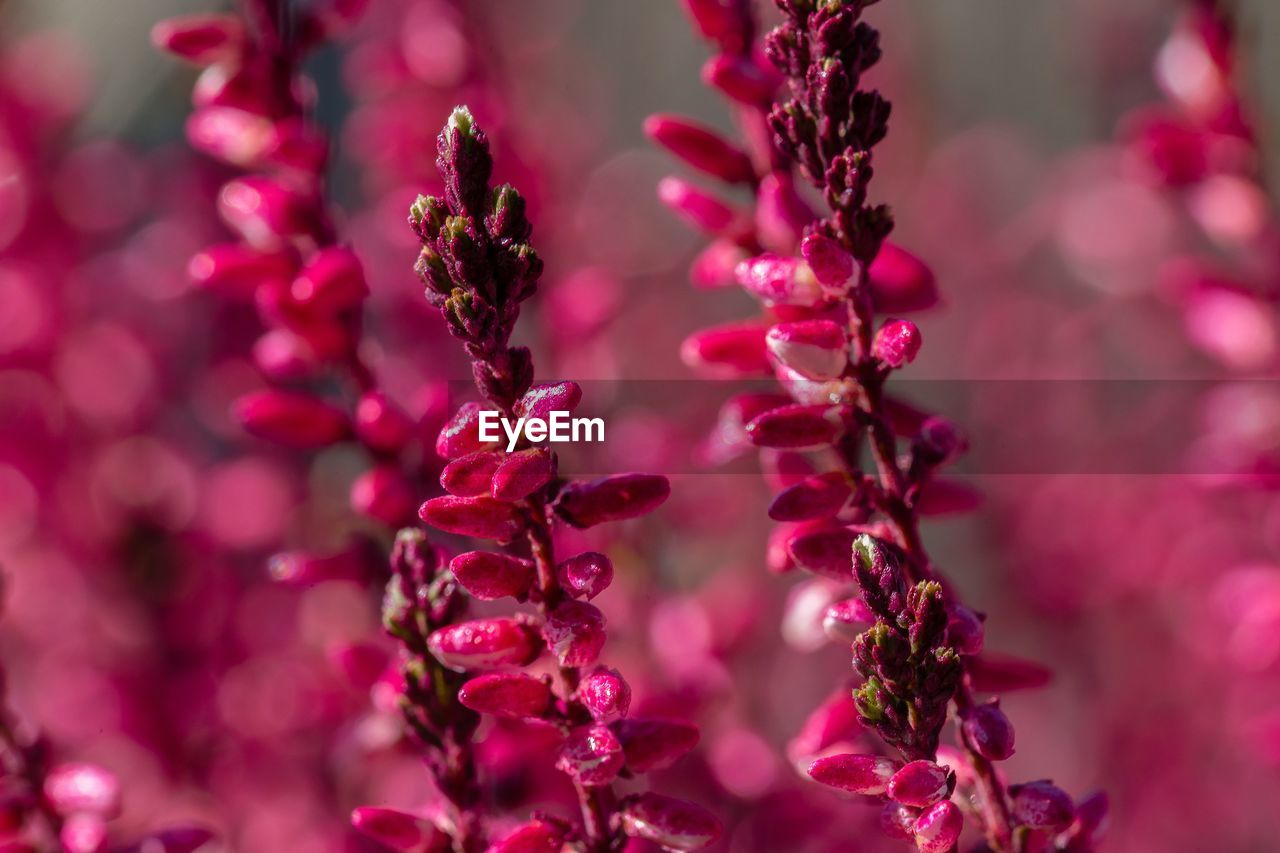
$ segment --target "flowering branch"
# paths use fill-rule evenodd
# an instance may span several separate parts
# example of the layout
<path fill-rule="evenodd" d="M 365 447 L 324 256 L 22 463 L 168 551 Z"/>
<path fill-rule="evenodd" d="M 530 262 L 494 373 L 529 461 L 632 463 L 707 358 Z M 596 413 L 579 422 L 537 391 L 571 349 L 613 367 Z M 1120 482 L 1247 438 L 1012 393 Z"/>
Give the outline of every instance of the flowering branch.
<path fill-rule="evenodd" d="M 457 695 L 462 704 L 487 715 L 552 722 L 564 736 L 555 765 L 571 778 L 579 803 L 582 825 L 575 830 L 539 816 L 499 843 L 497 850 L 513 850 L 536 836 L 587 851 L 621 850 L 627 836 L 649 839 L 672 849 L 699 849 L 719 836 L 719 822 L 697 806 L 647 792 L 618 799 L 611 785 L 616 778 L 668 765 L 696 744 L 697 728 L 679 721 L 627 719 L 631 689 L 617 671 L 596 665 L 605 641 L 605 617 L 589 600 L 609 586 L 613 569 L 607 556 L 592 551 L 557 561 L 552 530 L 556 520 L 580 529 L 646 514 L 664 502 L 670 490 L 665 478 L 631 473 L 587 482 L 564 480 L 557 475 L 555 454 L 524 436 L 509 453 L 480 438 L 481 404 L 463 404 L 437 441 L 437 453 L 449 461 L 440 479 L 448 495 L 428 500 L 420 509 L 422 520 L 444 532 L 503 542 L 509 553 L 471 551 L 454 558 L 449 568 L 458 585 L 482 601 L 509 597 L 534 604 L 535 614 L 472 620 L 439 628 L 426 637 L 429 651 L 446 668 L 494 670 L 531 665 L 546 648 L 555 659 L 550 681 L 525 672 L 493 670 L 465 681 Z M 523 302 L 534 294 L 543 264 L 529 242 L 531 231 L 522 196 L 510 185 L 489 187 L 493 164 L 486 137 L 466 108 L 457 108 L 439 138 L 437 165 L 444 183 L 444 197 L 420 197 L 411 210 L 410 223 L 424 245 L 416 266 L 427 293 L 471 358 L 473 377 L 483 399 L 505 418 L 543 417 L 554 411 L 572 411 L 581 400 L 581 388 L 569 381 L 535 386 L 530 350 L 508 344 Z"/>

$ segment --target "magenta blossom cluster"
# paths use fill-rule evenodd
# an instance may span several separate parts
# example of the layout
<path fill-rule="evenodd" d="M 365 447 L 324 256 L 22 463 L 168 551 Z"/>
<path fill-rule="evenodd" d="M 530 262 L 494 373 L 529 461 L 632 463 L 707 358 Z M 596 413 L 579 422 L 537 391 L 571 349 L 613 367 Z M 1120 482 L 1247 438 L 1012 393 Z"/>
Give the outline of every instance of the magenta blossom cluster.
<path fill-rule="evenodd" d="M 558 476 L 555 454 L 523 436 L 511 451 L 481 439 L 480 413 L 493 410 L 505 417 L 545 417 L 552 411 L 573 412 L 582 394 L 575 382 L 536 383 L 529 349 L 509 345 L 521 304 L 536 291 L 543 264 L 529 242 L 532 231 L 521 195 L 512 185 L 490 186 L 493 163 L 487 139 L 467 108 L 457 108 L 439 137 L 437 165 L 444 183 L 444 197 L 419 197 L 409 219 L 423 246 L 415 267 L 452 333 L 463 342 L 482 401 L 464 403 L 441 432 L 435 450 L 448 462 L 439 479 L 447 494 L 424 502 L 419 512 L 424 522 L 448 534 L 497 542 L 504 551 L 470 550 L 447 561 L 418 534 L 402 531 L 384 612 L 387 627 L 403 642 L 404 710 L 412 728 L 436 754 L 437 782 L 450 801 L 450 820 L 434 824 L 458 850 L 470 850 L 504 824 L 476 799 L 476 764 L 467 754 L 477 715 L 556 735 L 547 759 L 573 783 L 581 818 L 571 822 L 537 810 L 530 820 L 500 834 L 490 851 L 557 850 L 566 844 L 584 851 L 618 851 L 630 836 L 679 850 L 699 849 L 716 840 L 719 821 L 696 805 L 649 792 L 618 795 L 615 781 L 669 765 L 697 744 L 697 728 L 680 720 L 630 718 L 631 689 L 620 673 L 600 663 L 605 637 L 606 616 L 589 601 L 609 586 L 614 571 L 608 556 L 593 551 L 558 559 L 553 536 L 557 523 L 581 529 L 647 514 L 666 501 L 670 488 L 664 477 L 630 473 L 589 481 L 567 481 Z M 359 809 L 352 818 L 357 827 L 398 849 L 421 849 L 415 814 Z M 533 605 L 532 613 L 464 619 L 462 591 L 479 602 L 511 599 Z"/>
<path fill-rule="evenodd" d="M 918 525 L 921 514 L 971 506 L 971 495 L 935 475 L 965 448 L 955 424 L 898 407 L 885 393 L 888 377 L 917 357 L 922 338 L 914 322 L 881 316 L 929 306 L 936 300 L 933 282 L 924 265 L 884 243 L 894 221 L 886 207 L 868 202 L 873 147 L 885 137 L 890 106 L 879 93 L 860 87 L 862 75 L 880 59 L 879 34 L 863 18 L 863 0 L 777 0 L 784 20 L 767 38 L 767 56 L 790 87 L 769 106 L 767 147 L 751 157 L 709 131 L 690 132 L 680 120 L 661 118 L 651 124 L 651 134 L 692 168 L 756 188 L 757 212 L 745 217 L 708 192 L 669 180 L 659 191 L 665 202 L 718 240 L 712 258 L 732 261 L 732 279 L 766 307 L 765 319 L 697 334 L 685 344 L 686 361 L 726 376 L 774 372 L 786 394 L 740 396 L 726 407 L 719 433 L 731 443 L 764 448 L 780 488 L 768 512 L 778 523 L 776 568 L 800 567 L 838 585 L 856 584 L 862 595 L 832 602 L 824 621 L 836 639 L 853 639 L 855 716 L 907 762 L 874 753 L 818 755 L 807 772 L 829 786 L 886 800 L 881 827 L 930 853 L 953 850 L 969 817 L 991 850 L 1091 849 L 1104 807 L 1098 798 L 1079 803 L 1046 780 L 1008 787 L 996 764 L 1013 754 L 1014 730 L 995 699 L 980 702 L 976 694 L 991 684 L 991 667 L 981 663 L 982 617 L 955 599 L 924 548 Z M 750 33 L 749 10 L 708 2 L 689 2 L 694 21 L 724 52 L 741 51 L 742 33 Z M 728 263 L 711 263 L 705 254 L 695 266 L 695 283 L 723 284 Z M 790 184 L 793 169 L 813 187 L 827 211 L 819 218 Z M 961 751 L 939 754 L 939 737 L 955 707 Z M 746 115 L 748 137 L 763 108 L 757 101 Z M 819 712 L 822 719 L 839 713 L 839 699 Z M 1018 673 L 1005 670 L 1005 686 L 1015 686 Z"/>

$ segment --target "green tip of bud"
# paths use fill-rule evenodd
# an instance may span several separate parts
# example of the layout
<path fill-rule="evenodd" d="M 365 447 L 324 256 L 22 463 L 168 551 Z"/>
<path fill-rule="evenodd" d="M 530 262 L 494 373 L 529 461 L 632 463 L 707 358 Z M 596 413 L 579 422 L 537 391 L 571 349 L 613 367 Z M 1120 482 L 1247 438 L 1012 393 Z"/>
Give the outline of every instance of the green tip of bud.
<path fill-rule="evenodd" d="M 879 545 L 873 537 L 863 532 L 853 541 L 852 550 L 854 558 L 860 562 L 865 568 L 870 569 L 881 556 Z"/>
<path fill-rule="evenodd" d="M 474 117 L 468 107 L 464 105 L 460 105 L 455 107 L 450 116 L 447 125 L 448 129 L 452 130 L 454 129 L 458 130 L 465 136 L 471 136 L 475 134 L 475 124 Z"/>

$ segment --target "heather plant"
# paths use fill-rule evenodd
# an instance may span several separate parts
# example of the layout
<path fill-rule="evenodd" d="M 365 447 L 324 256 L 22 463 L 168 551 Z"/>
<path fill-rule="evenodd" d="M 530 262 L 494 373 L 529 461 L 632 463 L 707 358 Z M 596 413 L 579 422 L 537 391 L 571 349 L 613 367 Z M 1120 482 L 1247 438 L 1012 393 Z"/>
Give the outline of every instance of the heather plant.
<path fill-rule="evenodd" d="M 767 111 L 768 145 L 751 157 L 705 129 L 665 117 L 650 120 L 651 135 L 696 170 L 755 187 L 757 215 L 746 221 L 715 196 L 671 178 L 659 193 L 679 213 L 719 239 L 714 253 L 695 264 L 695 282 L 724 284 L 730 259 L 736 282 L 766 306 L 765 320 L 699 333 L 685 345 L 688 362 L 741 374 L 772 369 L 789 398 L 753 394 L 730 403 L 724 420 L 738 425 L 739 441 L 770 450 L 783 487 L 769 508 L 770 518 L 786 525 L 778 541 L 781 562 L 860 589 L 861 596 L 831 604 L 824 619 L 836 638 L 852 636 L 856 715 L 903 759 L 870 753 L 819 755 L 808 767 L 809 776 L 829 786 L 886 800 L 881 827 L 891 836 L 912 840 L 923 851 L 948 851 L 958 843 L 967 815 L 990 849 L 1091 848 L 1101 812 L 1097 799 L 1079 803 L 1046 780 L 1008 787 L 995 765 L 1013 754 L 1013 727 L 995 700 L 978 700 L 991 674 L 976 656 L 983 648 L 982 616 L 957 601 L 924 548 L 918 521 L 927 508 L 966 502 L 963 492 L 939 489 L 936 474 L 965 448 L 958 427 L 943 418 L 906 415 L 885 393 L 889 376 L 915 359 L 922 341 L 914 322 L 884 316 L 933 303 L 933 280 L 921 263 L 884 244 L 894 222 L 888 207 L 868 202 L 874 147 L 886 136 L 890 108 L 881 94 L 861 87 L 862 75 L 880 59 L 879 34 L 861 17 L 867 3 L 778 0 L 784 21 L 766 39 L 767 56 L 788 86 Z M 749 68 L 750 11 L 744 4 L 689 3 L 696 25 L 722 49 L 705 76 L 724 90 L 716 71 L 736 56 L 740 68 Z M 827 209 L 823 216 L 808 215 L 802 195 L 789 191 L 793 169 L 813 187 Z M 960 750 L 939 755 L 939 740 L 954 706 Z M 757 90 L 745 119 L 749 131 L 766 107 Z"/>

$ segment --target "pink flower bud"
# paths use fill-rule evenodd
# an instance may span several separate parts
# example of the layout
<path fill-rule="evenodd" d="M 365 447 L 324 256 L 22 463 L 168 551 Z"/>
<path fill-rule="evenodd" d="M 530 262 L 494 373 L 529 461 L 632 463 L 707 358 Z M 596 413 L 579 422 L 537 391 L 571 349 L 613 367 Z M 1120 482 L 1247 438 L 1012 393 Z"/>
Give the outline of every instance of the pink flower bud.
<path fill-rule="evenodd" d="M 946 769 L 929 760 L 916 760 L 908 763 L 895 773 L 888 783 L 887 793 L 890 798 L 907 805 L 919 808 L 925 808 L 947 797 L 950 793 L 951 781 Z"/>
<path fill-rule="evenodd" d="M 820 284 L 834 294 L 839 294 L 847 291 L 856 270 L 856 265 L 852 256 L 838 243 L 830 238 L 817 234 L 811 234 L 802 241 L 801 252 L 813 275 Z"/>
<path fill-rule="evenodd" d="M 750 160 L 744 152 L 729 143 L 718 134 L 685 118 L 663 114 L 648 116 L 644 123 L 644 132 L 651 139 L 693 168 L 730 183 L 749 182 L 755 180 L 755 172 Z"/>
<path fill-rule="evenodd" d="M 597 723 L 610 723 L 627 715 L 631 700 L 631 689 L 618 671 L 614 669 L 599 667 L 587 675 L 580 681 L 578 689 L 578 698 Z"/>
<path fill-rule="evenodd" d="M 459 671 L 470 669 L 488 669 L 511 665 L 516 666 L 527 664 L 536 658 L 539 650 L 530 630 L 527 626 L 510 618 L 491 618 L 474 620 L 444 627 L 433 632 L 428 639 L 428 647 L 433 656 L 444 666 Z"/>
<path fill-rule="evenodd" d="M 360 261 L 350 249 L 342 247 L 327 247 L 316 252 L 293 281 L 290 288 L 290 295 L 297 304 L 310 312 L 324 314 L 336 314 L 359 307 L 369 293 Z"/>
<path fill-rule="evenodd" d="M 331 555 L 319 556 L 301 551 L 289 551 L 275 554 L 268 560 L 268 570 L 271 577 L 276 582 L 299 585 L 315 584 L 331 580 L 364 580 L 369 574 L 363 555 L 356 549 L 348 549 Z"/>
<path fill-rule="evenodd" d="M 286 329 L 273 329 L 260 337 L 253 345 L 252 354 L 254 362 L 264 377 L 273 382 L 285 383 L 312 377 L 322 361 L 320 355 L 307 339 Z"/>
<path fill-rule="evenodd" d="M 392 527 L 399 527 L 412 522 L 416 501 L 414 490 L 396 465 L 379 465 L 359 476 L 352 484 L 349 496 L 350 505 L 355 512 Z"/>
<path fill-rule="evenodd" d="M 913 831 L 917 849 L 921 853 L 946 853 L 952 849 L 958 839 L 963 828 L 963 817 L 958 807 L 948 799 L 935 804 L 923 812 L 916 820 Z"/>
<path fill-rule="evenodd" d="M 482 674 L 468 681 L 458 690 L 458 701 L 464 706 L 478 713 L 513 719 L 536 717 L 542 714 L 550 704 L 552 696 L 549 688 L 544 680 L 524 673 L 512 672 Z"/>
<path fill-rule="evenodd" d="M 507 596 L 522 598 L 527 595 L 535 577 L 535 570 L 531 561 L 506 555 L 481 551 L 471 551 L 459 555 L 452 560 L 449 567 L 458 582 L 469 594 L 480 600 L 494 600 Z"/>
<path fill-rule="evenodd" d="M 788 541 L 788 552 L 795 564 L 802 568 L 822 576 L 842 581 L 850 580 L 853 575 L 851 548 L 857 535 L 854 531 L 841 527 L 802 531 Z"/>
<path fill-rule="evenodd" d="M 547 647 L 564 667 L 586 667 L 595 663 L 606 640 L 604 616 L 597 608 L 584 602 L 570 600 L 561 603 L 549 614 L 542 628 L 542 635 Z"/>
<path fill-rule="evenodd" d="M 852 643 L 853 639 L 875 621 L 875 615 L 861 598 L 850 598 L 830 604 L 824 611 L 822 625 L 827 636 L 833 640 Z"/>
<path fill-rule="evenodd" d="M 570 380 L 533 386 L 514 406 L 514 411 L 517 417 L 535 418 L 547 420 L 553 411 L 573 412 L 581 402 L 582 392 L 580 386 Z"/>
<path fill-rule="evenodd" d="M 452 495 L 460 497 L 474 497 L 491 494 L 493 476 L 507 457 L 499 451 L 482 450 L 452 459 L 441 472 L 440 481 L 441 486 Z"/>
<path fill-rule="evenodd" d="M 735 269 L 735 276 L 739 284 L 748 292 L 769 305 L 790 305 L 811 307 L 822 301 L 823 293 L 808 267 L 795 258 L 782 257 L 769 252 L 741 262 Z"/>
<path fill-rule="evenodd" d="M 949 618 L 947 630 L 947 643 L 963 655 L 975 655 L 982 651 L 984 643 L 984 630 L 982 617 L 971 609 L 959 604 L 952 604 L 949 609 Z"/>
<path fill-rule="evenodd" d="M 1065 792 L 1047 780 L 1037 780 L 1026 784 L 1010 786 L 1011 806 L 1011 816 L 1018 824 L 1038 828 L 1064 829 L 1071 824 L 1075 817 L 1074 805 L 1070 796 Z"/>
<path fill-rule="evenodd" d="M 962 728 L 967 739 L 978 753 L 990 760 L 1000 761 L 1008 759 L 1014 752 L 1014 729 L 1008 717 L 999 709 L 998 701 L 993 701 L 970 708 L 962 713 Z"/>
<path fill-rule="evenodd" d="M 244 25 L 238 17 L 231 15 L 196 14 L 168 19 L 155 24 L 150 32 L 153 46 L 199 65 L 209 65 L 219 61 L 235 57 L 243 47 L 245 39 Z"/>
<path fill-rule="evenodd" d="M 833 444 L 843 430 L 839 407 L 818 405 L 814 406 L 790 405 L 776 408 L 759 415 L 746 426 L 746 433 L 754 446 L 780 449 L 799 450 L 819 449 Z"/>
<path fill-rule="evenodd" d="M 738 213 L 720 199 L 682 179 L 674 177 L 666 177 L 658 183 L 658 196 L 661 202 L 694 227 L 713 236 L 719 236 L 731 230 L 732 226 L 741 219 Z"/>
<path fill-rule="evenodd" d="M 252 246 L 274 248 L 295 237 L 313 234 L 317 226 L 314 200 L 271 179 L 258 177 L 243 177 L 225 184 L 218 197 L 218 210 L 227 225 L 242 236 Z"/>
<path fill-rule="evenodd" d="M 794 522 L 824 519 L 834 516 L 845 506 L 852 494 L 847 475 L 842 472 L 830 472 L 808 478 L 785 489 L 774 497 L 767 512 L 771 519 L 782 522 Z"/>
<path fill-rule="evenodd" d="M 893 243 L 885 242 L 868 270 L 874 306 L 878 313 L 904 313 L 926 309 L 937 304 L 939 297 L 933 273 L 922 261 Z"/>
<path fill-rule="evenodd" d="M 384 394 L 378 391 L 370 391 L 361 395 L 356 405 L 354 420 L 356 435 L 363 444 L 374 451 L 391 454 L 399 453 L 413 439 L 414 425 L 410 417 Z"/>
<path fill-rule="evenodd" d="M 291 279 L 297 264 L 294 252 L 284 250 L 271 252 L 257 250 L 239 243 L 211 245 L 192 257 L 188 264 L 187 273 L 193 283 L 224 295 L 241 299 L 250 299 L 259 285 L 265 282 Z"/>
<path fill-rule="evenodd" d="M 922 342 L 920 332 L 913 322 L 902 320 L 889 320 L 877 331 L 872 346 L 872 354 L 891 368 L 900 368 L 913 361 L 918 353 Z"/>
<path fill-rule="evenodd" d="M 683 0 L 683 4 L 692 23 L 703 38 L 715 42 L 723 47 L 733 42 L 741 28 L 737 7 L 722 0 Z"/>
<path fill-rule="evenodd" d="M 460 535 L 506 542 L 513 540 L 524 528 L 525 521 L 513 505 L 486 497 L 469 497 L 441 496 L 427 501 L 419 508 L 419 516 L 426 523 L 440 530 Z"/>
<path fill-rule="evenodd" d="M 680 800 L 648 792 L 626 798 L 619 804 L 623 831 L 630 837 L 642 839 L 672 850 L 681 851 L 699 850 L 713 844 L 723 832 L 719 821 L 702 807 Z"/>
<path fill-rule="evenodd" d="M 808 379 L 828 379 L 840 376 L 848 364 L 848 339 L 844 330 L 837 324 L 829 320 L 805 320 L 775 325 L 770 328 L 766 336 L 766 344 L 770 353 L 781 365 Z"/>
<path fill-rule="evenodd" d="M 1088 796 L 1076 805 L 1076 817 L 1072 830 L 1073 837 L 1081 838 L 1089 844 L 1097 845 L 1105 833 L 1110 804 L 1108 795 L 1104 792 L 1097 792 Z"/>
<path fill-rule="evenodd" d="M 808 775 L 819 783 L 854 793 L 874 796 L 884 794 L 893 775 L 903 766 L 902 762 L 882 756 L 859 754 L 839 754 L 819 758 L 811 763 L 808 769 Z"/>
<path fill-rule="evenodd" d="M 448 837 L 434 824 L 425 818 L 395 809 L 365 806 L 354 809 L 351 816 L 352 827 L 359 833 L 380 843 L 398 853 L 429 853 L 448 846 Z"/>
<path fill-rule="evenodd" d="M 613 731 L 602 725 L 580 727 L 570 733 L 558 756 L 556 767 L 582 784 L 589 786 L 607 785 L 618 775 L 625 762 L 622 746 Z"/>
<path fill-rule="evenodd" d="M 506 456 L 493 474 L 491 489 L 494 498 L 512 502 L 522 500 L 545 486 L 555 476 L 555 457 L 547 448 L 531 448 Z"/>
<path fill-rule="evenodd" d="M 350 436 L 350 423 L 345 412 L 318 399 L 304 394 L 273 389 L 245 394 L 234 403 L 234 415 L 249 433 L 258 437 L 289 446 L 301 448 L 316 448 L 338 443 Z"/>
<path fill-rule="evenodd" d="M 804 231 L 816 218 L 814 212 L 796 190 L 790 176 L 771 173 L 762 179 L 757 190 L 756 229 L 765 248 L 786 254 L 793 252 Z"/>
<path fill-rule="evenodd" d="M 629 519 L 650 513 L 663 504 L 671 493 L 667 478 L 659 475 L 637 474 L 621 474 L 590 481 L 570 483 L 561 493 L 555 504 L 555 511 L 572 526 L 585 529 L 602 523 Z"/>
<path fill-rule="evenodd" d="M 60 849 L 64 853 L 104 853 L 107 848 L 107 828 L 102 818 L 91 814 L 80 813 L 70 815 L 63 823 L 59 833 Z"/>
<path fill-rule="evenodd" d="M 564 846 L 566 831 L 564 827 L 545 819 L 534 819 L 520 826 L 487 848 L 485 853 L 561 853 Z"/>
<path fill-rule="evenodd" d="M 440 432 L 435 445 L 436 454 L 442 459 L 451 460 L 476 451 L 496 447 L 496 443 L 485 444 L 480 438 L 480 413 L 484 410 L 480 403 L 468 402 L 460 406 L 455 414 Z"/>
<path fill-rule="evenodd" d="M 712 56 L 702 67 L 701 77 L 704 84 L 717 89 L 729 98 L 749 106 L 768 104 L 780 83 L 780 77 L 768 62 L 726 54 Z"/>
<path fill-rule="evenodd" d="M 981 492 L 967 483 L 952 478 L 934 477 L 925 482 L 917 499 L 916 508 L 919 514 L 929 517 L 969 512 L 981 506 L 984 499 Z"/>
<path fill-rule="evenodd" d="M 966 663 L 973 689 L 978 692 L 1006 693 L 1018 690 L 1035 689 L 1045 686 L 1052 680 L 1052 671 L 1039 663 L 1016 657 L 986 653 L 974 657 Z"/>
<path fill-rule="evenodd" d="M 753 323 L 718 326 L 697 332 L 685 339 L 681 347 L 681 358 L 685 365 L 703 375 L 728 378 L 755 375 L 767 375 L 770 370 L 766 345 L 767 327 Z"/>
<path fill-rule="evenodd" d="M 749 257 L 748 253 L 734 241 L 726 239 L 719 239 L 711 242 L 697 255 L 690 268 L 690 280 L 694 286 L 705 289 L 714 289 L 732 286 L 737 283 L 733 273 L 737 265 Z"/>
<path fill-rule="evenodd" d="M 316 174 L 324 169 L 329 153 L 329 142 L 327 136 L 313 128 L 307 121 L 295 117 L 273 122 L 267 148 L 262 154 L 265 162 L 278 166 L 299 171 L 305 174 Z"/>
<path fill-rule="evenodd" d="M 557 567 L 557 578 L 564 591 L 573 598 L 584 598 L 589 600 L 605 590 L 612 583 L 613 573 L 613 564 L 606 555 L 596 552 L 584 552 L 562 561 Z"/>
<path fill-rule="evenodd" d="M 107 819 L 117 816 L 120 808 L 120 783 L 113 774 L 95 765 L 80 763 L 68 763 L 56 767 L 47 774 L 44 785 L 44 795 L 61 814 L 84 813 Z"/>
<path fill-rule="evenodd" d="M 627 767 L 634 772 L 644 772 L 669 767 L 695 747 L 700 739 L 698 726 L 684 721 L 653 718 L 647 719 L 622 719 L 613 725 L 625 750 Z"/>
<path fill-rule="evenodd" d="M 930 416 L 922 423 L 913 443 L 914 452 L 930 465 L 937 466 L 945 464 L 966 450 L 968 446 L 967 438 L 954 422 L 946 418 L 938 416 Z"/>
<path fill-rule="evenodd" d="M 804 772 L 813 758 L 838 744 L 852 740 L 862 733 L 863 729 L 858 711 L 849 690 L 839 689 L 827 697 L 809 716 L 800 730 L 787 746 L 787 755 L 800 772 Z"/>
<path fill-rule="evenodd" d="M 901 840 L 914 840 L 914 829 L 920 810 L 893 801 L 886 803 L 879 817 L 879 826 L 882 832 L 888 837 Z"/>

